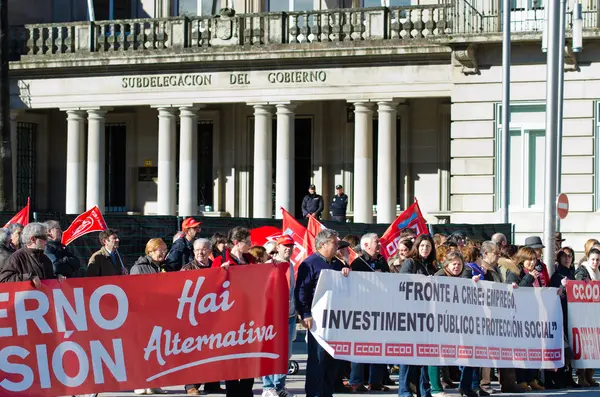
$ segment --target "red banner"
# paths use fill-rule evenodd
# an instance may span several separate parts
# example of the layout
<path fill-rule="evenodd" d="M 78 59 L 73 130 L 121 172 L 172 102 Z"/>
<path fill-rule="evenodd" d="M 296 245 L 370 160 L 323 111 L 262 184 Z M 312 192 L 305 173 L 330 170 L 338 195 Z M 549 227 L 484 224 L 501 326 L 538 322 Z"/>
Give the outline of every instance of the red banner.
<path fill-rule="evenodd" d="M 70 279 L 60 284 L 55 280 L 44 280 L 40 289 L 35 290 L 29 282 L 0 284 L 0 335 L 2 339 L 0 354 L 0 396 L 53 396 L 115 391 L 247 378 L 287 372 L 288 332 L 288 289 L 285 279 L 286 266 L 263 264 L 217 269 L 130 276 Z"/>
<path fill-rule="evenodd" d="M 97 206 L 94 206 L 93 208 L 78 216 L 72 223 L 67 230 L 65 230 L 62 236 L 62 244 L 66 246 L 76 239 L 86 234 L 96 231 L 102 231 L 107 229 L 107 226 L 101 212 Z"/>
<path fill-rule="evenodd" d="M 427 224 L 421 213 L 418 203 L 415 197 L 415 202 L 410 207 L 400 214 L 397 218 L 389 227 L 380 239 L 381 245 L 383 249 L 382 254 L 386 259 L 392 256 L 397 252 L 397 248 L 401 233 L 402 230 L 408 227 L 412 228 L 416 231 L 417 235 L 426 234 L 428 233 Z"/>
<path fill-rule="evenodd" d="M 22 209 L 12 218 L 4 225 L 4 228 L 8 228 L 10 224 L 22 224 L 20 225 L 25 226 L 29 223 L 30 215 L 30 198 L 28 197 L 27 201 L 27 205 Z"/>

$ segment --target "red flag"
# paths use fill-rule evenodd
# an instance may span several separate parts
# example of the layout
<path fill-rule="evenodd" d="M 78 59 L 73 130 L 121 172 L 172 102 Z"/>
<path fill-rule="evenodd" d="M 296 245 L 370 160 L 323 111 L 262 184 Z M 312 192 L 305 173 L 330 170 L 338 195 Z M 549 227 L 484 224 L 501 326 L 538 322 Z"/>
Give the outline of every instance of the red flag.
<path fill-rule="evenodd" d="M 93 208 L 83 213 L 76 218 L 62 236 L 62 244 L 66 246 L 76 239 L 86 234 L 96 231 L 102 231 L 107 229 L 107 226 L 101 212 L 97 206 L 94 206 Z"/>
<path fill-rule="evenodd" d="M 6 229 L 9 225 L 14 224 L 22 224 L 20 225 L 25 226 L 29 223 L 30 215 L 30 198 L 28 197 L 27 201 L 27 205 L 21 210 L 11 219 L 4 226 Z"/>
<path fill-rule="evenodd" d="M 264 226 L 256 228 L 250 230 L 251 238 L 252 245 L 257 245 L 264 246 L 268 242 L 277 240 L 277 238 L 281 236 L 282 230 L 276 227 L 272 226 Z"/>
<path fill-rule="evenodd" d="M 321 223 L 312 215 L 308 215 L 308 226 L 309 238 L 312 238 L 311 245 L 316 252 L 314 237 L 321 231 L 327 228 Z M 358 258 L 358 254 L 350 247 L 348 247 L 349 252 L 348 265 L 350 265 L 354 260 Z"/>
<path fill-rule="evenodd" d="M 426 234 L 428 233 L 427 225 L 422 215 L 416 197 L 415 202 L 401 214 L 398 217 L 389 227 L 380 239 L 381 244 L 383 249 L 382 254 L 386 259 L 394 255 L 397 251 L 397 246 L 400 239 L 401 230 L 408 227 L 415 229 L 417 235 Z"/>
<path fill-rule="evenodd" d="M 291 259 L 295 272 L 297 272 L 298 267 L 304 259 L 313 253 L 313 245 L 311 241 L 314 240 L 314 236 L 311 236 L 307 229 L 303 226 L 295 219 L 283 208 L 281 208 L 283 215 L 282 229 L 283 233 L 291 236 L 294 240 L 295 244 Z"/>

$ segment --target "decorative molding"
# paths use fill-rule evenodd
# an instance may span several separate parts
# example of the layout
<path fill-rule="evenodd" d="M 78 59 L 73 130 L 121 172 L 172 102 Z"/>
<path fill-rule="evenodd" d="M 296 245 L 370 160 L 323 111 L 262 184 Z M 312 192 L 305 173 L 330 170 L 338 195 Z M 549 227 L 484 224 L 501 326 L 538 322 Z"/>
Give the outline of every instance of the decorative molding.
<path fill-rule="evenodd" d="M 454 57 L 457 62 L 462 66 L 462 73 L 466 75 L 480 74 L 476 56 L 476 45 L 470 44 L 465 48 L 454 48 Z"/>
<path fill-rule="evenodd" d="M 574 71 L 579 71 L 579 65 L 578 67 L 576 52 L 575 54 L 572 50 L 572 46 L 567 45 L 565 46 L 564 61 L 564 70 L 565 72 Z"/>

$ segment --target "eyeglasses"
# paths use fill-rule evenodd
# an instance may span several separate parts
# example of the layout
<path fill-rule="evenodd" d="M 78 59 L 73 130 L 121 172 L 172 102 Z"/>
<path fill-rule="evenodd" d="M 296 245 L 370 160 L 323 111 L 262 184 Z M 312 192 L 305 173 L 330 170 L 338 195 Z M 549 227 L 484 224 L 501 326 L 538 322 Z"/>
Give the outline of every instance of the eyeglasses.
<path fill-rule="evenodd" d="M 35 239 L 46 240 L 46 241 L 48 240 L 48 236 L 46 235 L 39 235 L 35 236 Z"/>

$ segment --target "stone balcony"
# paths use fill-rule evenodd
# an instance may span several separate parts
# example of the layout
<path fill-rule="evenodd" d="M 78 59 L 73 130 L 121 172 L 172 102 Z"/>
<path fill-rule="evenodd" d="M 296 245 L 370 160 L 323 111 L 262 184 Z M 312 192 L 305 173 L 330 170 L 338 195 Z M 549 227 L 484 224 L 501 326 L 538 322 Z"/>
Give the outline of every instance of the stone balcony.
<path fill-rule="evenodd" d="M 87 66 L 134 65 L 205 61 L 211 62 L 300 58 L 331 58 L 349 56 L 448 54 L 455 48 L 474 43 L 501 41 L 500 16 L 491 12 L 487 14 L 477 9 L 467 0 L 444 0 L 440 4 L 413 6 L 276 13 L 238 14 L 225 9 L 218 17 L 183 17 L 163 19 L 145 19 L 27 25 L 13 30 L 11 37 L 12 60 L 11 70 L 23 70 Z M 514 11 L 512 29 L 515 41 L 540 41 L 545 11 L 541 10 L 533 14 Z M 600 37 L 597 11 L 584 11 L 584 38 Z"/>

